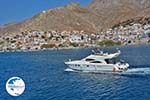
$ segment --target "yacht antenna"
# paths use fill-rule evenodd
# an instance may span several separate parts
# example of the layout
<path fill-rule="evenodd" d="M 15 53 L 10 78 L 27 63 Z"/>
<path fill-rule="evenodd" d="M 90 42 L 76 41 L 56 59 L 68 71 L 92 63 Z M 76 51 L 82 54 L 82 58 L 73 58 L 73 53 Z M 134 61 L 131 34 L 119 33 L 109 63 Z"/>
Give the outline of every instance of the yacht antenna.
<path fill-rule="evenodd" d="M 101 50 L 99 49 L 97 49 L 100 54 L 101 52 Z"/>
<path fill-rule="evenodd" d="M 117 53 L 121 53 L 120 49 L 118 48 L 115 49 L 119 52 Z"/>
<path fill-rule="evenodd" d="M 92 49 L 92 53 L 96 54 L 97 53 L 93 50 Z"/>

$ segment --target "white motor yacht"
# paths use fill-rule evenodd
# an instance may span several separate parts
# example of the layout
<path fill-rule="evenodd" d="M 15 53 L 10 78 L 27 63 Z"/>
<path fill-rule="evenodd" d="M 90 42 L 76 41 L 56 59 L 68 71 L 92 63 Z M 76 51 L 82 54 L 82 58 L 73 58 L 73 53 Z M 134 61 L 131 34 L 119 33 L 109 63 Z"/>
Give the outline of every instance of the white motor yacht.
<path fill-rule="evenodd" d="M 129 64 L 122 61 L 116 62 L 115 60 L 121 53 L 119 49 L 118 52 L 110 54 L 101 52 L 99 53 L 95 53 L 94 51 L 94 54 L 92 54 L 80 60 L 70 61 L 72 60 L 65 62 L 66 66 L 67 64 L 71 70 L 86 72 L 97 72 L 95 73 L 100 72 L 123 72 L 127 70 L 129 66 Z"/>

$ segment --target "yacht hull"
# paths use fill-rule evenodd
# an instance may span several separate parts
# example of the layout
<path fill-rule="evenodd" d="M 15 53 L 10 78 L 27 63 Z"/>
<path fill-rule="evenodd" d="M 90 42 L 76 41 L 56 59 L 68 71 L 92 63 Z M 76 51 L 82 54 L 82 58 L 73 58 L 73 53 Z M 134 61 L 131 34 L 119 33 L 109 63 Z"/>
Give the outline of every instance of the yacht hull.
<path fill-rule="evenodd" d="M 114 70 L 114 65 L 113 64 L 107 65 L 88 65 L 84 64 L 80 65 L 76 64 L 68 64 L 68 67 L 73 70 L 77 71 L 88 72 L 98 73 L 101 72 L 99 73 L 104 72 L 122 72 L 126 70 Z"/>

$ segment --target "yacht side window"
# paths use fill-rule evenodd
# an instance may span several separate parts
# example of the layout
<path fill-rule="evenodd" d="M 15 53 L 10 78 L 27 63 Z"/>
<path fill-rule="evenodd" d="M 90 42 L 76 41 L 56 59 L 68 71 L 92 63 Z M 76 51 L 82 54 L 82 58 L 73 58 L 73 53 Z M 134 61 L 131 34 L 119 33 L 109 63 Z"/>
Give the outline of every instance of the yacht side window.
<path fill-rule="evenodd" d="M 103 63 L 100 61 L 92 61 L 94 62 L 90 62 L 93 63 Z"/>

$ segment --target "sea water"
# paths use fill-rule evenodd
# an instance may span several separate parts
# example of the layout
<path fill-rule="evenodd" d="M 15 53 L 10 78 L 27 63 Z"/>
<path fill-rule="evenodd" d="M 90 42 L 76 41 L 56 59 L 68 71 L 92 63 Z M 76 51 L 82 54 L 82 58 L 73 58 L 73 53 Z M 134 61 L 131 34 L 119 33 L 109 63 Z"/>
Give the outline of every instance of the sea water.
<path fill-rule="evenodd" d="M 14 52 L 0 53 L 0 100 L 150 100 L 150 45 L 146 44 L 146 45 L 131 46 L 127 46 L 119 47 L 121 54 L 118 58 L 124 60 L 130 64 L 130 69 L 125 73 L 121 75 L 107 74 L 97 74 L 85 73 L 69 72 L 63 71 L 68 67 L 63 63 L 69 59 L 75 60 L 76 59 L 80 59 L 89 55 L 94 48 L 88 49 L 53 50 L 42 51 L 30 52 Z M 8 79 L 15 76 L 20 77 L 24 80 L 25 84 L 25 90 L 23 94 L 17 97 L 14 97 L 8 94 L 5 88 L 6 83 Z M 107 48 L 103 48 L 104 52 L 116 52 L 116 47 L 109 47 Z"/>

